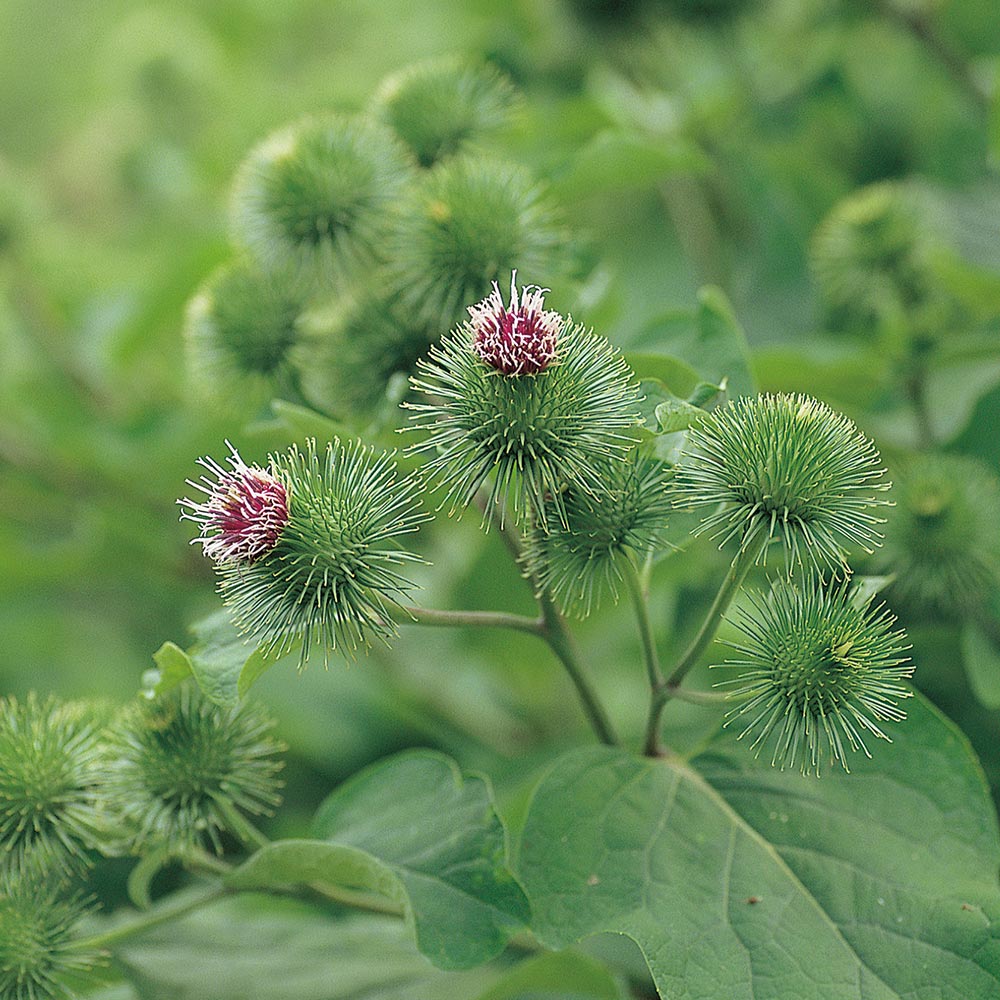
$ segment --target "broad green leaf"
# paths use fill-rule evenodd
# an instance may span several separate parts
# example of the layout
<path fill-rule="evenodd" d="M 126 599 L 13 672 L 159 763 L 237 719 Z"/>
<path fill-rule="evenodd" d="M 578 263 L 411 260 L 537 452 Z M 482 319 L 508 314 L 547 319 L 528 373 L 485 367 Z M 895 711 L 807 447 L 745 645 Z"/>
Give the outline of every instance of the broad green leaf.
<path fill-rule="evenodd" d="M 991 638 L 975 623 L 968 622 L 963 626 L 961 634 L 961 650 L 967 677 L 977 700 L 986 708 L 1000 708 L 1000 650 Z"/>
<path fill-rule="evenodd" d="M 475 1000 L 625 1000 L 628 995 L 621 989 L 605 966 L 593 958 L 573 951 L 542 954 L 518 964 L 495 985 L 479 996 Z"/>
<path fill-rule="evenodd" d="M 744 332 L 737 321 L 723 292 L 713 286 L 705 286 L 698 293 L 699 306 L 695 312 L 672 312 L 663 315 L 648 325 L 638 336 L 638 351 L 629 358 L 663 354 L 683 362 L 699 374 L 696 383 L 682 389 L 673 389 L 676 395 L 687 397 L 695 390 L 698 380 L 717 385 L 727 384 L 731 397 L 756 393 L 756 384 L 750 368 L 749 352 Z"/>
<path fill-rule="evenodd" d="M 211 701 L 224 706 L 235 704 L 239 698 L 239 679 L 247 663 L 256 653 L 255 645 L 239 633 L 231 621 L 228 611 L 222 609 L 191 627 L 195 637 L 195 643 L 188 652 L 192 672 L 203 692 Z"/>
<path fill-rule="evenodd" d="M 544 943 L 559 948 L 602 930 L 627 934 L 640 945 L 662 997 L 674 1000 L 723 997 L 727 1000 L 898 1000 L 932 996 L 964 1000 L 992 1000 L 1000 994 L 1000 898 L 996 871 L 1000 848 L 996 820 L 977 764 L 961 734 L 920 698 L 911 703 L 909 720 L 893 729 L 894 745 L 875 747 L 875 761 L 852 761 L 852 773 L 810 778 L 769 768 L 727 732 L 690 766 L 677 759 L 648 760 L 606 747 L 577 751 L 561 759 L 536 790 L 523 830 L 518 869 L 534 911 L 533 929 Z"/>
<path fill-rule="evenodd" d="M 489 788 L 481 778 L 463 778 L 452 760 L 430 751 L 410 751 L 364 770 L 338 789 L 321 805 L 313 824 L 317 839 L 280 841 L 259 850 L 227 879 L 233 888 L 266 888 L 282 884 L 319 882 L 380 893 L 401 905 L 412 924 L 419 949 L 439 968 L 468 968 L 500 954 L 511 934 L 527 924 L 529 912 L 525 897 L 507 867 L 504 829 L 492 806 Z"/>
<path fill-rule="evenodd" d="M 704 153 L 690 141 L 679 136 L 648 138 L 634 132 L 616 129 L 607 129 L 600 132 L 575 153 L 570 171 L 556 181 L 556 187 L 563 198 L 577 198 L 610 190 L 651 187 L 672 174 L 681 172 L 687 174 L 703 171 L 708 163 Z"/>
<path fill-rule="evenodd" d="M 151 690 L 154 695 L 162 695 L 175 687 L 192 674 L 192 663 L 187 654 L 174 643 L 167 641 L 152 655 L 157 668 Z"/>
<path fill-rule="evenodd" d="M 657 405 L 654 412 L 658 430 L 662 433 L 673 433 L 687 429 L 704 414 L 704 410 L 700 409 L 684 400 L 674 399 L 662 402 Z"/>
<path fill-rule="evenodd" d="M 687 399 L 695 390 L 701 380 L 697 371 L 685 361 L 673 356 L 649 351 L 624 352 L 625 359 L 639 380 L 654 379 L 662 383 L 676 396 Z"/>
<path fill-rule="evenodd" d="M 240 671 L 237 682 L 237 693 L 240 698 L 245 697 L 250 689 L 271 667 L 284 660 L 293 656 L 297 656 L 301 648 L 302 640 L 298 638 L 284 654 L 278 655 L 267 655 L 259 648 L 254 651 L 246 661 Z"/>
<path fill-rule="evenodd" d="M 228 900 L 151 931 L 115 950 L 115 957 L 143 1000 L 377 1000 L 471 1000 L 498 979 L 501 971 L 490 967 L 469 972 L 443 972 L 433 968 L 413 946 L 407 927 L 397 919 L 355 914 L 338 920 L 299 901 L 253 895 Z"/>
<path fill-rule="evenodd" d="M 712 285 L 701 288 L 698 295 L 699 305 L 697 316 L 697 346 L 704 359 L 698 366 L 699 371 L 717 384 L 721 384 L 723 379 L 727 379 L 733 396 L 738 396 L 756 393 L 756 384 L 750 368 L 749 353 L 745 333 L 736 318 L 731 305 L 722 290 Z"/>

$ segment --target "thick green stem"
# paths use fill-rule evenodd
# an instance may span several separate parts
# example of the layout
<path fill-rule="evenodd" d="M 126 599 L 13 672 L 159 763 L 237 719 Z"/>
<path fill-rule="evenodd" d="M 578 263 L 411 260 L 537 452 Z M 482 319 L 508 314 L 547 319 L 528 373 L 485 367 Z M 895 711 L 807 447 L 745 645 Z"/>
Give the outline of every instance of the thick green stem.
<path fill-rule="evenodd" d="M 410 624 L 443 627 L 470 627 L 510 629 L 544 637 L 546 623 L 543 619 L 501 612 L 428 609 L 409 606 L 404 609 L 412 620 Z M 405 620 L 400 624 L 408 624 Z"/>
<path fill-rule="evenodd" d="M 630 560 L 625 560 L 623 574 L 633 605 L 642 644 L 645 663 L 651 689 L 656 690 L 665 684 L 661 669 L 649 614 L 647 593 L 638 571 Z"/>
<path fill-rule="evenodd" d="M 231 890 L 223 886 L 216 885 L 195 896 L 186 896 L 179 900 L 170 900 L 157 906 L 128 922 L 103 933 L 75 941 L 73 947 L 84 951 L 105 950 L 163 924 L 170 922 L 213 903 L 231 894 Z"/>
<path fill-rule="evenodd" d="M 762 537 L 741 549 L 733 561 L 698 632 L 667 679 L 652 689 L 647 726 L 644 752 L 649 756 L 659 756 L 661 752 L 659 738 L 660 722 L 665 705 L 671 698 L 675 697 L 686 675 L 697 662 L 713 638 L 722 618 L 750 570 L 762 553 L 769 540 L 765 533 Z"/>
<path fill-rule="evenodd" d="M 542 592 L 538 597 L 544 623 L 542 635 L 565 669 L 576 690 L 585 714 L 599 740 L 610 747 L 620 745 L 610 721 L 601 703 L 586 677 L 581 666 L 575 644 L 564 619 L 548 596 Z"/>

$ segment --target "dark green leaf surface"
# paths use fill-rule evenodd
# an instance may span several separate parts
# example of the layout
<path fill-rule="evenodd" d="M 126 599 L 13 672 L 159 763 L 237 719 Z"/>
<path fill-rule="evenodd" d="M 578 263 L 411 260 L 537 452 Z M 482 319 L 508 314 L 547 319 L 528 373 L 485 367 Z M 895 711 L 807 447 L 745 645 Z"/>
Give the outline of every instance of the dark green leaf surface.
<path fill-rule="evenodd" d="M 991 638 L 982 628 L 971 622 L 964 625 L 961 635 L 961 647 L 964 664 L 969 683 L 979 703 L 988 708 L 1000 708 L 1000 650 Z"/>
<path fill-rule="evenodd" d="M 772 770 L 726 734 L 690 767 L 679 762 L 647 760 L 606 748 L 578 751 L 562 759 L 538 787 L 524 829 L 518 868 L 535 913 L 534 928 L 544 942 L 557 948 L 599 931 L 618 931 L 638 941 L 662 996 L 671 1000 L 767 1000 L 792 997 L 813 1000 L 880 1000 L 935 997 L 944 1000 L 992 1000 L 1000 994 L 1000 897 L 995 876 L 1000 848 L 995 819 L 977 766 L 958 730 L 918 699 L 907 722 L 894 732 L 895 745 L 877 747 L 876 762 L 857 761 L 850 775 L 831 774 L 817 779 Z"/>
<path fill-rule="evenodd" d="M 411 751 L 364 770 L 329 797 L 317 813 L 314 826 L 317 839 L 280 841 L 260 850 L 228 879 L 234 888 L 265 888 L 279 884 L 321 882 L 379 893 L 402 905 L 413 925 L 418 947 L 436 966 L 449 969 L 466 968 L 488 960 L 501 952 L 510 936 L 528 922 L 529 909 L 522 891 L 507 868 L 504 829 L 492 806 L 489 789 L 481 778 L 462 778 L 452 761 L 429 751 Z"/>

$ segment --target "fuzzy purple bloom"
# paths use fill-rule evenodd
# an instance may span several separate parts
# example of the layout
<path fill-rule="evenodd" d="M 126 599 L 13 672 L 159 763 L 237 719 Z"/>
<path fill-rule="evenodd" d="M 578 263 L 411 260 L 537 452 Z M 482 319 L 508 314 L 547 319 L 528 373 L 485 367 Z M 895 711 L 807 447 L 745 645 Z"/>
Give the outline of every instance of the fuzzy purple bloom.
<path fill-rule="evenodd" d="M 177 501 L 184 509 L 181 518 L 193 521 L 200 526 L 200 535 L 191 542 L 201 544 L 205 555 L 218 563 L 253 563 L 275 547 L 289 519 L 288 491 L 285 485 L 273 475 L 260 467 L 246 465 L 232 444 L 227 443 L 232 454 L 228 461 L 233 470 L 226 470 L 210 458 L 199 459 L 199 463 L 215 477 L 201 476 L 198 481 L 188 480 L 188 484 L 206 495 L 207 500 L 197 501 L 186 498 Z"/>
<path fill-rule="evenodd" d="M 515 282 L 517 276 L 515 271 L 511 281 L 510 305 L 505 307 L 497 282 L 493 282 L 493 291 L 485 300 L 467 308 L 471 318 L 469 326 L 473 335 L 473 348 L 480 358 L 503 375 L 535 374 L 544 370 L 556 358 L 558 339 L 564 325 L 564 319 L 558 312 L 543 309 L 545 289 L 534 286 L 523 287 L 519 298 Z"/>

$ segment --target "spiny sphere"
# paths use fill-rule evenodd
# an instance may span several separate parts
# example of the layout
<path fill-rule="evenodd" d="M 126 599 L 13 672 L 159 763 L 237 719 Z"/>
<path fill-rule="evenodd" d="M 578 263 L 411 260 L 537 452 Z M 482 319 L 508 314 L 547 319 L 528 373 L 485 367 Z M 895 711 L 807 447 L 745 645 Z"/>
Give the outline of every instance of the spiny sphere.
<path fill-rule="evenodd" d="M 77 926 L 93 907 L 78 895 L 67 896 L 60 883 L 33 863 L 17 870 L 0 873 L 0 996 L 5 1000 L 67 1000 L 78 995 L 67 982 L 72 980 L 79 984 L 80 974 L 91 969 L 101 957 L 94 950 L 78 944 Z"/>
<path fill-rule="evenodd" d="M 551 511 L 543 530 L 531 531 L 526 555 L 528 569 L 538 585 L 552 596 L 564 611 L 587 617 L 598 603 L 603 591 L 609 591 L 616 600 L 622 575 L 621 559 L 639 560 L 659 545 L 672 505 L 669 491 L 670 468 L 664 463 L 635 449 L 626 458 L 609 463 L 601 472 L 607 488 L 606 495 L 597 496 L 578 489 L 568 489 L 564 502 L 566 525 Z"/>
<path fill-rule="evenodd" d="M 504 124 L 509 117 L 514 100 L 514 90 L 507 79 L 491 66 L 469 64 L 461 60 L 446 58 L 414 64 L 386 79 L 379 87 L 374 104 L 374 114 L 393 128 L 413 152 L 422 167 L 430 167 Z"/>
<path fill-rule="evenodd" d="M 249 260 L 238 260 L 217 272 L 201 287 L 188 305 L 184 330 L 186 362 L 191 382 L 202 397 L 233 413 L 251 414 L 276 396 L 286 392 L 297 368 L 297 355 L 304 349 L 299 320 L 303 312 L 303 299 L 293 291 L 288 273 L 264 271 Z"/>
<path fill-rule="evenodd" d="M 413 585 L 392 567 L 419 561 L 419 557 L 389 544 L 398 536 L 414 532 L 428 516 L 419 508 L 418 485 L 412 476 L 398 478 L 396 465 L 387 453 L 378 454 L 358 443 L 344 445 L 336 439 L 321 453 L 310 439 L 304 452 L 293 446 L 287 453 L 270 456 L 270 471 L 245 466 L 234 453 L 232 474 L 208 459 L 201 463 L 217 477 L 202 479 L 208 499 L 199 505 L 184 499 L 185 516 L 203 526 L 199 541 L 220 572 L 221 588 L 238 626 L 270 653 L 284 654 L 301 639 L 300 662 L 304 663 L 315 643 L 350 654 L 375 636 L 385 640 L 396 632 L 391 612 Z"/>
<path fill-rule="evenodd" d="M 287 269 L 301 280 L 304 288 L 341 282 L 380 257 L 393 206 L 412 169 L 407 150 L 387 126 L 360 116 L 325 115 L 303 121 L 268 138 L 250 154 L 237 176 L 233 200 L 233 226 L 238 239 L 266 269 Z"/>
<path fill-rule="evenodd" d="M 707 416 L 690 431 L 677 478 L 678 506 L 711 509 L 696 531 L 707 532 L 722 545 L 735 537 L 744 550 L 777 536 L 796 563 L 839 569 L 845 565 L 845 548 L 856 545 L 869 552 L 882 541 L 878 527 L 885 521 L 873 511 L 890 503 L 882 494 L 888 489 L 875 445 L 846 417 L 811 397 L 800 395 L 767 395 L 740 398 Z"/>
<path fill-rule="evenodd" d="M 135 850 L 163 847 L 182 852 L 206 840 L 221 852 L 220 831 L 232 828 L 232 811 L 258 815 L 271 812 L 280 801 L 278 773 L 283 765 L 278 755 L 285 747 L 269 733 L 273 725 L 260 709 L 247 701 L 228 709 L 209 702 L 195 685 L 185 684 L 178 690 L 149 702 L 136 703 L 123 717 L 113 737 L 114 756 L 109 775 L 109 791 L 122 816 Z"/>
<path fill-rule="evenodd" d="M 776 581 L 767 595 L 750 595 L 749 605 L 734 612 L 732 622 L 743 634 L 739 640 L 727 643 L 741 656 L 720 665 L 741 671 L 737 678 L 722 683 L 741 704 L 727 715 L 727 725 L 735 721 L 744 727 L 738 738 L 752 736 L 751 748 L 759 752 L 773 736 L 772 766 L 799 767 L 803 773 L 818 772 L 826 756 L 848 770 L 848 751 L 860 751 L 870 758 L 865 736 L 890 740 L 878 723 L 903 721 L 905 714 L 896 703 L 912 695 L 900 682 L 912 675 L 914 667 L 903 654 L 907 648 L 904 632 L 892 630 L 896 620 L 888 611 L 858 598 L 846 581 L 828 590 L 819 579 L 800 587 L 786 578 Z"/>
<path fill-rule="evenodd" d="M 215 478 L 201 476 L 198 481 L 188 480 L 188 485 L 204 493 L 207 499 L 198 502 L 185 498 L 177 502 L 184 508 L 181 518 L 193 521 L 200 526 L 200 534 L 192 543 L 201 544 L 205 555 L 219 563 L 252 563 L 274 548 L 289 520 L 288 492 L 285 485 L 273 475 L 257 466 L 248 466 L 228 441 L 231 454 L 228 460 L 233 470 L 226 470 L 209 457 L 200 459 L 199 463 Z"/>
<path fill-rule="evenodd" d="M 433 453 L 425 468 L 447 491 L 446 501 L 454 509 L 467 507 L 481 488 L 488 487 L 485 521 L 504 518 L 510 509 L 517 520 L 543 519 L 550 509 L 565 523 L 563 493 L 568 486 L 603 497 L 608 490 L 597 468 L 623 456 L 635 442 L 626 432 L 639 423 L 637 382 L 627 364 L 606 340 L 542 308 L 542 291 L 531 288 L 505 308 L 497 290 L 484 301 L 468 308 L 471 319 L 430 351 L 429 357 L 419 362 L 413 388 L 428 401 L 406 405 L 416 412 L 413 425 L 428 435 L 410 451 Z M 517 370 L 504 374 L 497 363 Z"/>
<path fill-rule="evenodd" d="M 7 861 L 19 867 L 30 857 L 37 857 L 46 867 L 71 875 L 87 863 L 87 850 L 96 844 L 100 831 L 99 798 L 104 776 L 99 730 L 85 706 L 42 701 L 31 693 L 24 702 L 11 698 L 0 700 L 0 871 Z"/>
<path fill-rule="evenodd" d="M 896 505 L 888 515 L 885 547 L 879 554 L 877 569 L 895 575 L 891 591 L 893 600 L 900 600 L 917 613 L 950 616 L 981 613 L 992 595 L 1000 589 L 1000 480 L 986 465 L 970 457 L 945 454 L 913 455 L 901 465 L 894 490 Z"/>

